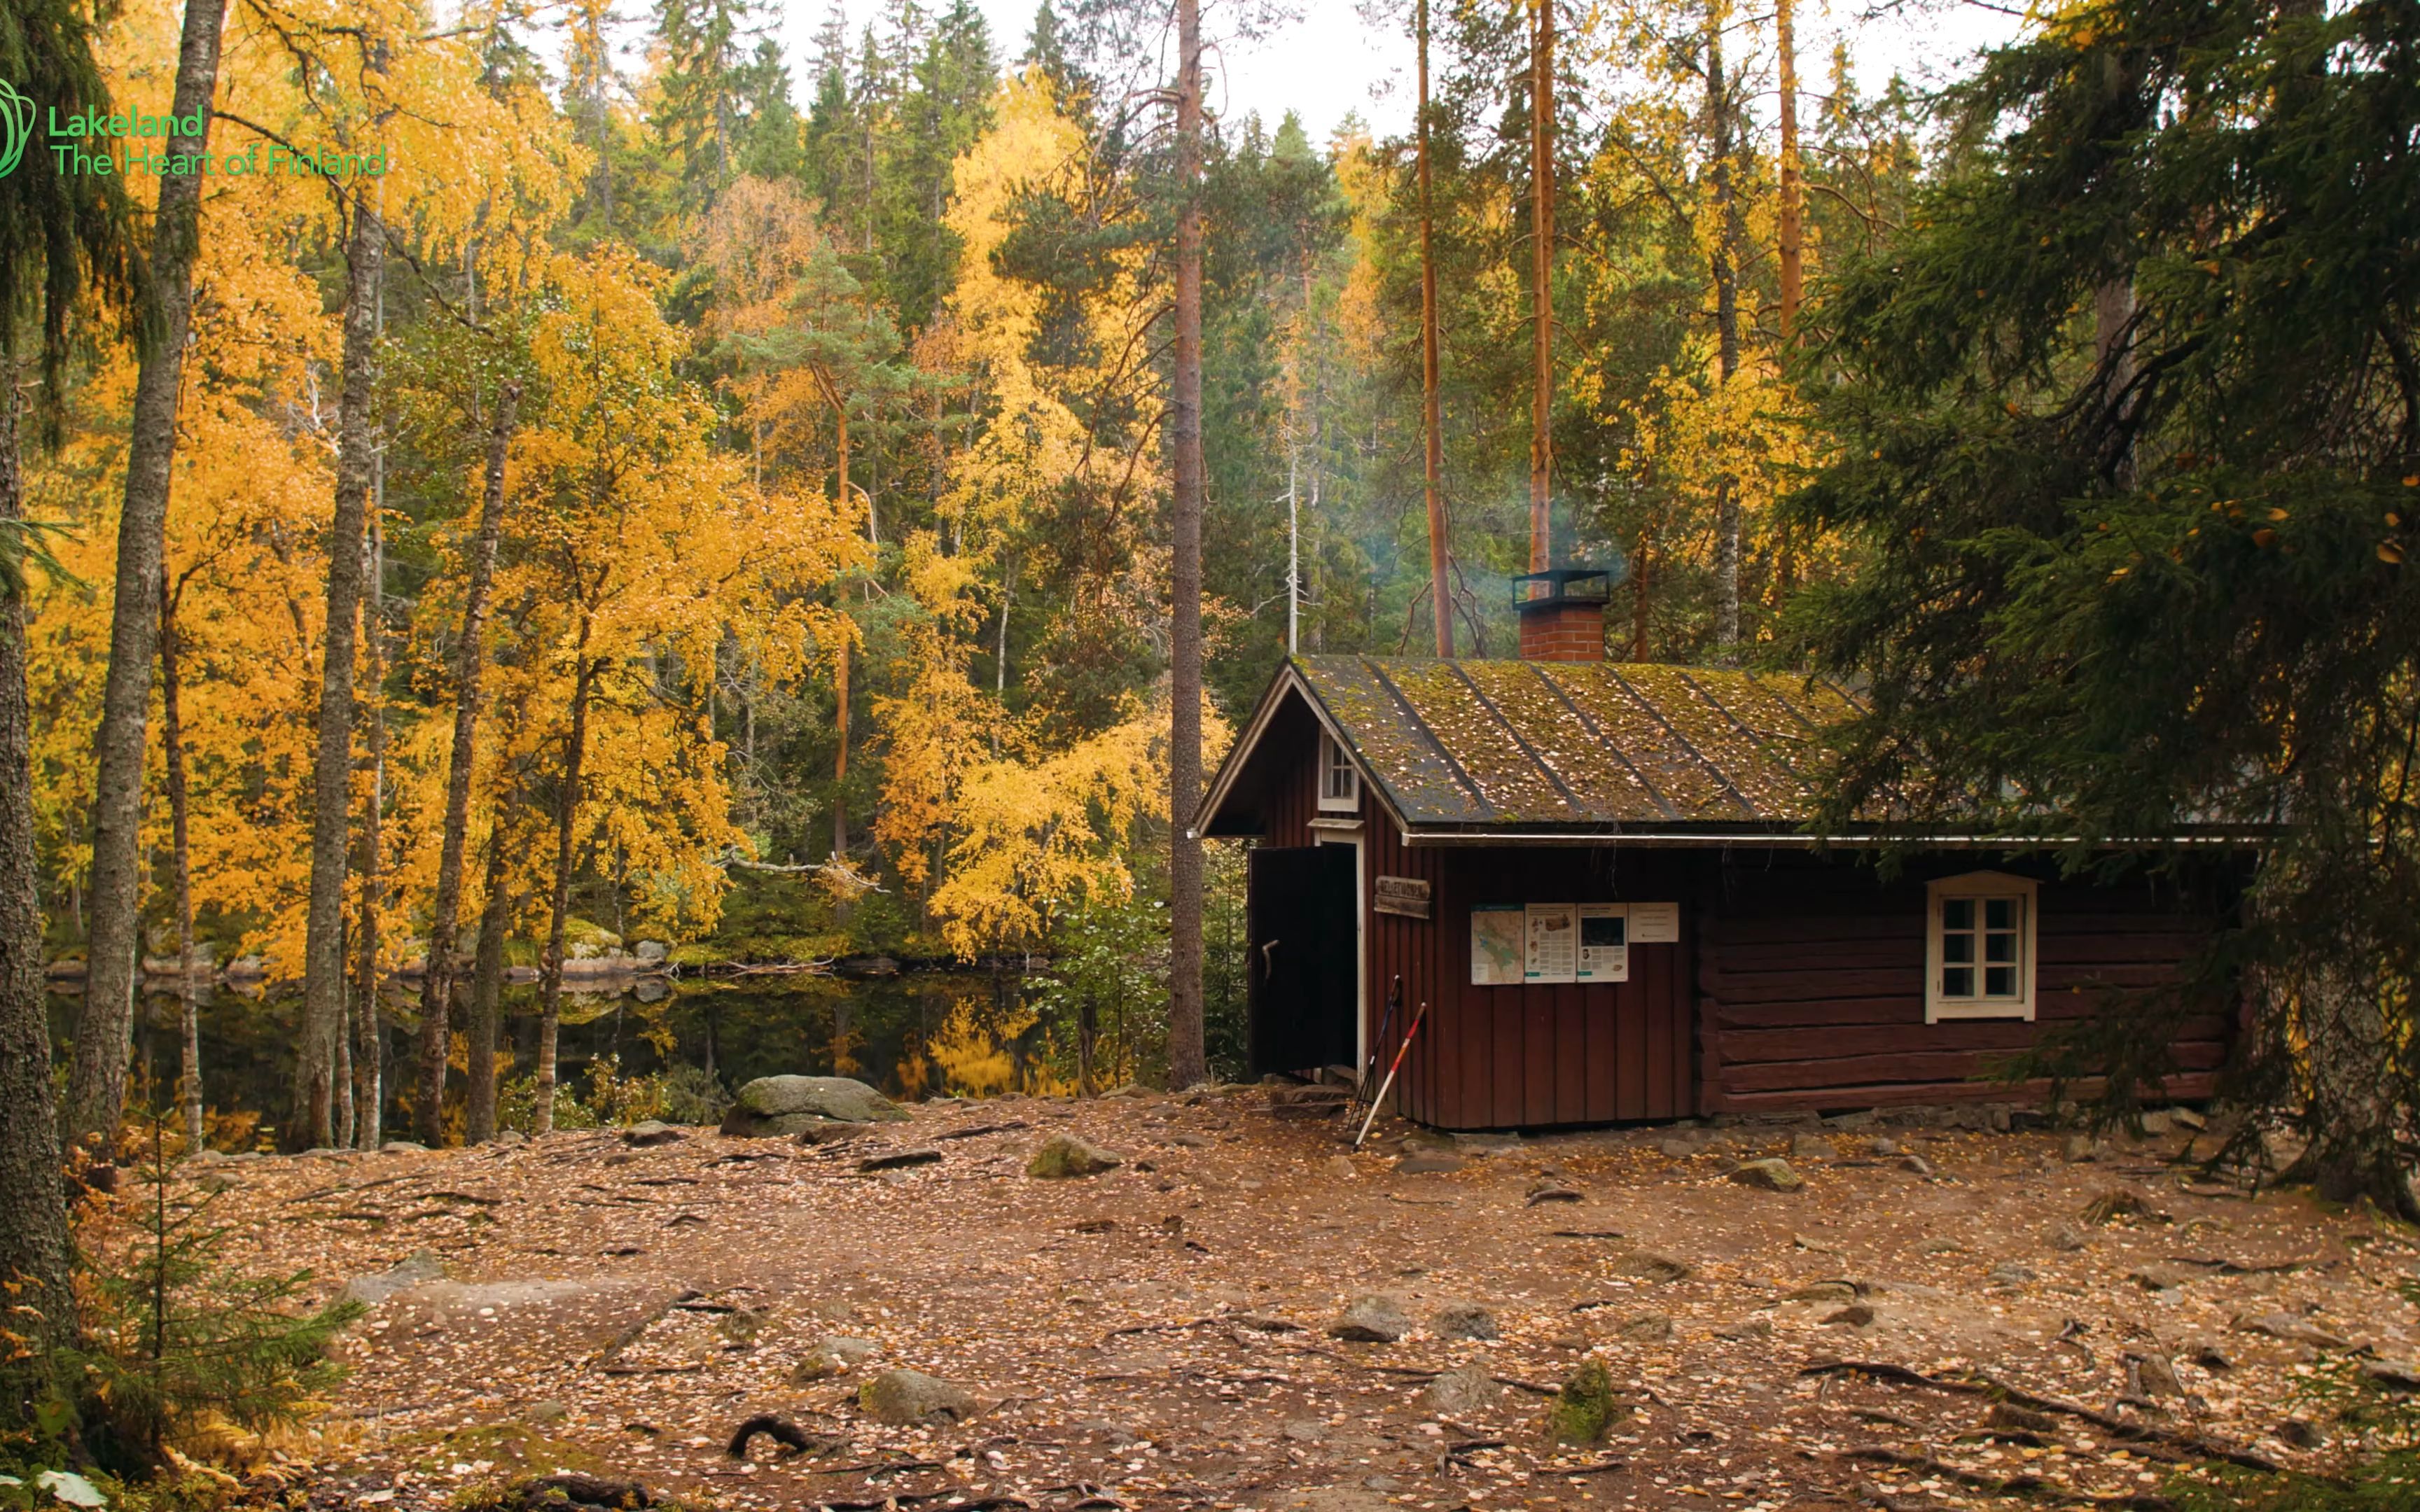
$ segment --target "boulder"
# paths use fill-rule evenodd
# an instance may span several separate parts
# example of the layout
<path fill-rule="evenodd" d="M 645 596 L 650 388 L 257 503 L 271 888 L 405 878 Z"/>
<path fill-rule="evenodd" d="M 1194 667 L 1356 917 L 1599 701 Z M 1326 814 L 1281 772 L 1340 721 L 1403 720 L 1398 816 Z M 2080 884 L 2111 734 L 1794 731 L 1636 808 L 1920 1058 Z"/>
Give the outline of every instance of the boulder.
<path fill-rule="evenodd" d="M 1776 1192 L 1794 1192 L 1804 1188 L 1804 1180 L 1781 1158 L 1768 1158 L 1745 1163 L 1730 1172 L 1728 1179 L 1732 1182 L 1756 1189 Z"/>
<path fill-rule="evenodd" d="M 641 940 L 635 946 L 634 954 L 636 961 L 644 964 L 660 964 L 668 958 L 668 947 L 664 942 L 654 940 Z"/>
<path fill-rule="evenodd" d="M 1493 1409 L 1500 1399 L 1502 1390 L 1492 1378 L 1485 1362 L 1474 1362 L 1437 1376 L 1421 1394 L 1421 1405 L 1440 1417 L 1452 1418 L 1481 1415 Z"/>
<path fill-rule="evenodd" d="M 1125 1163 L 1121 1156 L 1065 1133 L 1052 1134 L 1038 1147 L 1027 1165 L 1027 1174 L 1034 1179 L 1054 1180 L 1090 1177 L 1116 1168 Z"/>
<path fill-rule="evenodd" d="M 2402 1394 L 2420 1392 L 2420 1364 L 2400 1360 L 2374 1360 L 2365 1364 L 2362 1368 L 2363 1377 L 2388 1392 Z"/>
<path fill-rule="evenodd" d="M 1489 1309 L 1476 1304 L 1466 1302 L 1452 1302 L 1440 1307 L 1430 1321 L 1430 1332 L 1442 1339 L 1492 1341 L 1500 1338 L 1499 1321 Z"/>
<path fill-rule="evenodd" d="M 1550 1437 L 1561 1443 L 1589 1446 L 1601 1442 L 1621 1412 L 1609 1373 L 1602 1361 L 1591 1357 L 1584 1361 L 1560 1388 L 1548 1409 L 1547 1427 Z"/>
<path fill-rule="evenodd" d="M 648 1119 L 634 1125 L 624 1131 L 622 1138 L 626 1144 L 635 1147 L 655 1147 L 679 1142 L 686 1136 L 681 1130 L 659 1120 Z"/>
<path fill-rule="evenodd" d="M 1466 1163 L 1460 1155 L 1450 1150 L 1419 1150 L 1403 1156 L 1396 1162 L 1395 1171 L 1402 1175 L 1451 1174 L 1464 1170 Z"/>
<path fill-rule="evenodd" d="M 1790 1155 L 1804 1159 L 1832 1159 L 1838 1157 L 1838 1150 L 1832 1141 L 1820 1135 L 1803 1134 L 1792 1136 L 1790 1145 Z"/>
<path fill-rule="evenodd" d="M 2038 1278 L 2035 1271 L 2023 1263 L 2014 1261 L 2002 1261 L 1993 1266 L 1986 1278 L 1993 1284 L 2002 1286 L 2019 1286 L 2033 1282 Z"/>
<path fill-rule="evenodd" d="M 1700 1147 L 1692 1141 L 1681 1138 L 1668 1138 L 1659 1142 L 1656 1148 L 1660 1153 L 1668 1158 L 1678 1160 L 1691 1158 L 1700 1152 Z"/>
<path fill-rule="evenodd" d="M 1620 1273 L 1659 1284 L 1677 1282 L 1686 1279 L 1694 1273 L 1693 1267 L 1668 1256 L 1650 1252 L 1636 1252 L 1621 1257 L 1613 1262 L 1614 1269 Z"/>
<path fill-rule="evenodd" d="M 976 1404 L 972 1396 L 957 1385 L 913 1370 L 892 1369 L 872 1378 L 859 1390 L 859 1407 L 883 1424 L 904 1427 L 943 1421 L 954 1424 L 966 1421 L 975 1415 Z"/>
<path fill-rule="evenodd" d="M 2346 1339 L 2297 1315 L 2280 1311 L 2237 1320 L 2235 1325 L 2240 1331 L 2290 1342 L 2306 1344 L 2319 1348 L 2342 1350 L 2350 1346 Z"/>
<path fill-rule="evenodd" d="M 830 1076 L 780 1075 L 756 1079 L 742 1086 L 721 1128 L 723 1134 L 749 1137 L 792 1134 L 815 1126 L 907 1120 L 910 1115 L 868 1085 L 851 1078 Z"/>
<path fill-rule="evenodd" d="M 1363 1296 L 1353 1301 L 1327 1332 L 1331 1337 L 1349 1341 L 1381 1343 L 1395 1343 L 1411 1332 L 1413 1324 L 1398 1297 L 1381 1293 Z"/>
<path fill-rule="evenodd" d="M 805 1384 L 844 1374 L 872 1357 L 877 1348 L 872 1340 L 843 1335 L 829 1335 L 814 1345 L 792 1370 L 790 1380 L 794 1384 Z"/>
<path fill-rule="evenodd" d="M 2125 1217 L 2146 1218 L 2154 1221 L 2165 1221 L 2165 1215 L 2158 1211 L 2141 1192 L 2129 1188 L 2116 1188 L 2099 1194 L 2079 1215 L 2086 1224 L 2106 1225 Z"/>
<path fill-rule="evenodd" d="M 2059 1423 L 2052 1414 L 2012 1403 L 1994 1403 L 1988 1411 L 1983 1420 L 1984 1428 L 2000 1432 L 2022 1433 L 2048 1437 L 2059 1431 Z"/>
<path fill-rule="evenodd" d="M 442 1264 L 432 1251 L 424 1250 L 416 1252 L 385 1272 L 354 1278 L 347 1283 L 341 1293 L 342 1300 L 358 1304 L 365 1307 L 375 1307 L 398 1292 L 442 1279 L 444 1275 Z"/>
<path fill-rule="evenodd" d="M 2186 1394 L 2169 1357 L 2163 1353 L 2147 1351 L 2141 1353 L 2128 1352 L 2122 1356 L 2131 1394 L 2149 1398 L 2180 1398 Z"/>
<path fill-rule="evenodd" d="M 940 1163 L 944 1157 L 938 1149 L 915 1148 L 874 1154 L 860 1161 L 857 1169 L 865 1173 L 882 1172 Z"/>
<path fill-rule="evenodd" d="M 1658 1343 L 1670 1341 L 1674 1334 L 1674 1323 L 1668 1315 L 1651 1312 L 1635 1315 L 1623 1320 L 1616 1330 L 1618 1336 L 1632 1343 Z"/>

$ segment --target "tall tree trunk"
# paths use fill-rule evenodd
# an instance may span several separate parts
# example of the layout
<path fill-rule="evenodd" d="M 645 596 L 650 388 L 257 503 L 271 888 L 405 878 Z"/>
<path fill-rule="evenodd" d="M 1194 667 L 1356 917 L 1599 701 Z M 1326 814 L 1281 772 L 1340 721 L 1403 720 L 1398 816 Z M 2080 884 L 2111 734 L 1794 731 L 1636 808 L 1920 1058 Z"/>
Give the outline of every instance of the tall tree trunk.
<path fill-rule="evenodd" d="M 1721 39 L 1727 23 L 1728 0 L 1710 0 L 1707 14 L 1707 83 L 1715 224 L 1711 273 L 1715 286 L 1718 383 L 1727 390 L 1737 372 L 1740 351 L 1735 250 L 1739 220 L 1732 177 L 1733 122 Z M 1725 473 L 1716 482 L 1715 640 L 1728 656 L 1741 640 L 1741 588 L 1744 522 L 1733 478 Z"/>
<path fill-rule="evenodd" d="M 1424 476 L 1436 656 L 1447 658 L 1453 656 L 1452 603 L 1449 574 L 1450 548 L 1443 482 L 1438 297 L 1434 251 L 1429 66 L 1430 0 L 1419 0 L 1417 13 L 1418 92 L 1417 145 L 1421 287 Z"/>
<path fill-rule="evenodd" d="M 846 638 L 841 638 L 835 656 L 836 704 L 835 714 L 837 747 L 835 759 L 831 860 L 840 860 L 845 857 L 849 846 L 845 789 L 847 769 L 850 690 L 849 686 L 850 645 Z"/>
<path fill-rule="evenodd" d="M 1654 562 L 1654 532 L 1652 524 L 1642 526 L 1637 541 L 1631 570 L 1632 600 L 1632 637 L 1631 660 L 1638 662 L 1648 661 L 1651 634 Z"/>
<path fill-rule="evenodd" d="M 287 1134 L 287 1144 L 323 1146 L 334 1142 L 335 1072 L 345 1027 L 345 928 L 356 635 L 363 588 L 365 531 L 371 471 L 376 294 L 384 246 L 379 219 L 365 191 L 356 196 L 348 245 L 349 277 L 342 351 L 337 475 L 328 552 L 327 609 L 314 779 L 313 841 L 304 961 L 304 996 L 294 1108 Z"/>
<path fill-rule="evenodd" d="M 551 1132 L 565 945 L 588 711 L 595 672 L 587 655 L 590 626 L 583 613 L 576 652 L 575 682 L 557 826 L 555 866 L 551 890 L 549 933 L 542 958 L 543 980 L 533 1133 Z"/>
<path fill-rule="evenodd" d="M 504 838 L 507 825 L 504 802 L 496 803 L 488 845 L 484 900 L 472 981 L 465 1076 L 465 1143 L 479 1144 L 496 1134 L 497 1067 L 505 934 L 509 927 L 511 905 L 506 883 Z"/>
<path fill-rule="evenodd" d="M 384 717 L 382 486 L 382 465 L 374 480 L 370 516 L 368 588 L 364 621 L 369 731 L 368 739 L 369 789 L 363 816 L 361 884 L 352 1022 L 353 1145 L 362 1149 L 377 1149 L 382 1142 L 383 1037 L 380 1031 L 380 964 L 384 880 L 382 819 L 386 733 Z"/>
<path fill-rule="evenodd" d="M 32 1405 L 50 1399 L 64 1383 L 52 1373 L 76 1333 L 61 1154 L 53 1088 L 51 1041 L 44 999 L 43 923 L 39 899 L 26 683 L 27 651 L 22 579 L 0 579 L 0 1283 L 14 1288 L 8 1328 L 24 1336 L 30 1348 L 0 1350 L 0 1424 L 17 1431 L 28 1428 Z M 0 530 L 23 520 L 19 461 L 19 409 L 14 342 L 0 332 Z"/>
<path fill-rule="evenodd" d="M 1793 0 L 1776 0 L 1776 21 L 1778 62 L 1780 154 L 1777 236 L 1780 332 L 1785 345 L 1794 338 L 1803 293 L 1803 177 L 1798 131 Z"/>
<path fill-rule="evenodd" d="M 176 596 L 164 569 L 160 579 L 159 656 L 162 685 L 163 738 L 165 787 L 171 811 L 174 898 L 178 943 L 180 1018 L 180 1057 L 178 1089 L 189 1149 L 202 1149 L 204 1106 L 199 1039 L 194 930 L 191 886 L 188 789 L 180 706 L 179 646 L 175 625 Z"/>
<path fill-rule="evenodd" d="M 461 887 L 484 657 L 484 625 L 505 505 L 504 470 L 520 393 L 520 380 L 508 379 L 501 385 L 487 454 L 481 517 L 471 558 L 457 661 L 457 698 L 439 867 L 424 978 L 416 1127 L 421 1142 L 434 1148 L 442 1141 L 442 1112 L 450 1050 L 450 1023 Z"/>
<path fill-rule="evenodd" d="M 1203 100 L 1199 0 L 1176 0 L 1180 74 L 1176 100 L 1176 172 L 1180 202 L 1175 239 L 1175 318 L 1171 427 L 1173 448 L 1171 811 L 1171 972 L 1168 1048 L 1171 1085 L 1183 1088 L 1206 1079 L 1202 1010 L 1202 853 L 1193 827 L 1202 779 L 1202 532 L 1204 488 L 1202 423 L 1202 224 L 1200 198 Z"/>
<path fill-rule="evenodd" d="M 125 1104 L 139 950 L 140 815 L 156 631 L 157 586 L 162 568 L 182 363 L 191 318 L 193 272 L 199 243 L 200 174 L 176 174 L 160 178 L 150 266 L 157 306 L 137 375 L 117 550 L 110 657 L 96 743 L 91 914 L 86 990 L 76 1018 L 74 1057 L 66 1110 L 66 1132 L 70 1142 L 114 1133 Z M 217 74 L 225 0 L 187 0 L 171 111 L 180 118 L 198 114 L 205 131 L 189 144 L 196 160 L 204 152 Z"/>
<path fill-rule="evenodd" d="M 1554 152 L 1554 0 L 1531 0 L 1533 23 L 1531 86 L 1533 405 L 1530 459 L 1530 523 L 1529 571 L 1544 571 L 1552 565 L 1551 510 L 1554 312 L 1553 308 L 1555 161 Z"/>

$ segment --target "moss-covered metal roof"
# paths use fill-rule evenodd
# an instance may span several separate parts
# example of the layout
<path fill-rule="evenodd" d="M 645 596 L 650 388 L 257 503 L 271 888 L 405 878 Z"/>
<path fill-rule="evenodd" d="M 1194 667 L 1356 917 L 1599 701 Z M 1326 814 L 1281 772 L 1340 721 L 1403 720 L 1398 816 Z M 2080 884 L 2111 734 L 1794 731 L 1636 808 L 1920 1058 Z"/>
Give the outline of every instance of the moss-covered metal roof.
<path fill-rule="evenodd" d="M 1638 664 L 1404 659 L 1320 655 L 1295 658 L 1272 688 L 1253 731 L 1230 757 L 1231 766 L 1247 763 L 1274 705 L 1296 689 L 1353 754 L 1394 818 L 1410 830 L 1621 832 L 1797 828 L 1810 817 L 1814 800 L 1802 775 L 1813 758 L 1817 731 L 1854 711 L 1850 699 L 1829 683 L 1738 671 Z M 1234 817 L 1217 812 L 1234 784 L 1222 771 L 1204 819 L 1207 833 L 1234 833 Z"/>

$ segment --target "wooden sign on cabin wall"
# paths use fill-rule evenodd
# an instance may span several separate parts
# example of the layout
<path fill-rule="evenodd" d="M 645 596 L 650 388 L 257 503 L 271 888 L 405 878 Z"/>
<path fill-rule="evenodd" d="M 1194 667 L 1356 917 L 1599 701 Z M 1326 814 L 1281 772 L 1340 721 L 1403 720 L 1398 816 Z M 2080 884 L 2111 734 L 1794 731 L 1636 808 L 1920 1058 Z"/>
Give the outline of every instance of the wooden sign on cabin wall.
<path fill-rule="evenodd" d="M 1423 879 L 1381 875 L 1374 878 L 1373 909 L 1378 913 L 1426 920 L 1432 917 L 1432 891 L 1430 883 Z"/>

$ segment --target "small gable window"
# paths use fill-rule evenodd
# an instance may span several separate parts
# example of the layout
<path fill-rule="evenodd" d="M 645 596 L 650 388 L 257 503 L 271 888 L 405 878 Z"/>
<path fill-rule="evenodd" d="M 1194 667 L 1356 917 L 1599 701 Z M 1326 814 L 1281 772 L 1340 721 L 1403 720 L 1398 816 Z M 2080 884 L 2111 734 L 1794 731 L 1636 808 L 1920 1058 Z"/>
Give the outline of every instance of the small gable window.
<path fill-rule="evenodd" d="M 1348 753 L 1333 737 L 1323 732 L 1319 743 L 1318 809 L 1323 811 L 1358 812 L 1359 790 L 1358 774 Z"/>
<path fill-rule="evenodd" d="M 1927 1023 L 1971 1018 L 2010 1018 L 2032 1020 L 2035 1016 L 2036 911 L 2039 885 L 2032 880 L 1996 872 L 1974 872 L 1929 884 Z"/>

